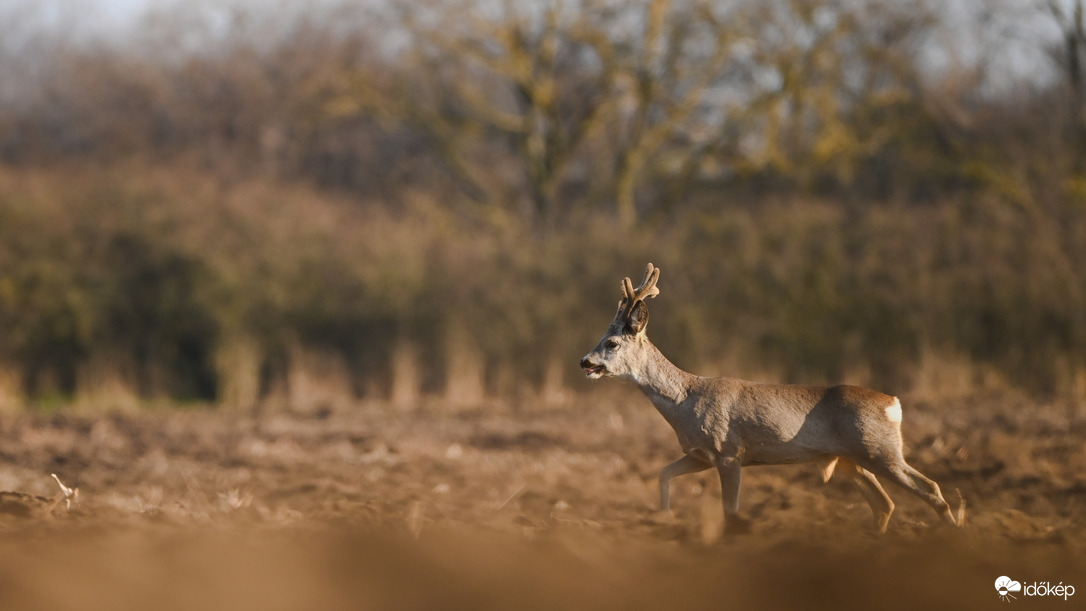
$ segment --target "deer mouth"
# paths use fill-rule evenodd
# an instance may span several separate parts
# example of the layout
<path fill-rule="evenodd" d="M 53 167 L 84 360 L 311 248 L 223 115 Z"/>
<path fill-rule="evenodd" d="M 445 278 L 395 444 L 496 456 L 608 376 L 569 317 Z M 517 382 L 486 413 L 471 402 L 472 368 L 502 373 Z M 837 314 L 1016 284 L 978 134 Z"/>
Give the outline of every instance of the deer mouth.
<path fill-rule="evenodd" d="M 586 373 L 586 376 L 591 379 L 597 379 L 603 376 L 606 372 L 605 366 L 601 364 L 596 364 L 585 363 L 582 366 Z"/>

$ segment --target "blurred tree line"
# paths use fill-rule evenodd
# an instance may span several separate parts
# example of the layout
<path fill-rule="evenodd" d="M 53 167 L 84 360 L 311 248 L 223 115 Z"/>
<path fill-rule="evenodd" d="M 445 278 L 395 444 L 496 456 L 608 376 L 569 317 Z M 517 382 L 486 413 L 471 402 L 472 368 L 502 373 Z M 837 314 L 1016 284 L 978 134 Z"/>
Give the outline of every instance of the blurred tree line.
<path fill-rule="evenodd" d="M 551 402 L 576 385 L 576 363 L 609 321 L 622 275 L 637 275 L 649 259 L 664 269 L 662 298 L 653 303 L 653 338 L 678 364 L 692 370 L 793 381 L 869 383 L 897 392 L 958 392 L 993 384 L 1053 395 L 1086 396 L 1086 113 L 1082 0 L 979 2 L 965 10 L 888 0 L 667 0 L 554 2 L 434 0 L 426 3 L 325 3 L 292 12 L 196 4 L 150 12 L 127 35 L 108 40 L 31 26 L 36 13 L 20 5 L 0 17 L 0 224 L 0 404 L 63 401 L 127 405 L 158 399 L 307 408 L 367 397 L 410 405 L 429 395 L 472 404 L 491 394 Z M 1009 70 L 994 49 L 1010 39 L 1035 52 L 1029 70 Z"/>

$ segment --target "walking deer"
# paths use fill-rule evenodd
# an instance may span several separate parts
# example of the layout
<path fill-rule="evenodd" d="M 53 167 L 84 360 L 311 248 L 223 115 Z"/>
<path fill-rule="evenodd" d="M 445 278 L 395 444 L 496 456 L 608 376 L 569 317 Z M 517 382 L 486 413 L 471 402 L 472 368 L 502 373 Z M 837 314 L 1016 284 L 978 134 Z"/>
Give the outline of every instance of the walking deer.
<path fill-rule="evenodd" d="M 955 517 L 936 483 L 904 462 L 901 430 L 902 412 L 899 398 L 857 386 L 840 385 L 830 387 L 758 383 L 725 377 L 702 377 L 685 372 L 669 361 L 647 338 L 646 329 L 649 317 L 646 299 L 657 296 L 660 271 L 649 262 L 644 281 L 635 289 L 629 277 L 622 281 L 622 297 L 615 318 L 595 348 L 579 363 L 591 380 L 607 376 L 628 380 L 639 386 L 675 432 L 685 455 L 664 467 L 659 474 L 660 510 L 669 511 L 669 483 L 674 477 L 715 467 L 719 474 L 726 528 L 742 530 L 750 525 L 737 515 L 742 466 L 814 462 L 820 464 L 824 482 L 838 469 L 854 480 L 874 513 L 877 532 L 884 533 L 895 505 L 876 477 L 892 480 L 925 501 L 945 520 L 955 526 L 962 521 L 964 504 Z"/>

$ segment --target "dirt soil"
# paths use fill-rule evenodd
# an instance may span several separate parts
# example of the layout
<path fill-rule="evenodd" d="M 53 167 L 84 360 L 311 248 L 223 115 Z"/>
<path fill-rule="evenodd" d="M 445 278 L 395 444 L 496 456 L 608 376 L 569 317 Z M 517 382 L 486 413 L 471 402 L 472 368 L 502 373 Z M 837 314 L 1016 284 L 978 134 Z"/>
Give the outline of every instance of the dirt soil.
<path fill-rule="evenodd" d="M 306 416 L 225 414 L 205 411 L 154 411 L 137 414 L 27 414 L 0 416 L 0 609 L 446 609 L 825 608 L 840 609 L 1003 608 L 993 582 L 1003 574 L 1023 583 L 1071 584 L 1078 591 L 1069 599 L 1019 595 L 1008 608 L 1075 608 L 1086 598 L 1086 409 L 995 397 L 906 405 L 904 428 L 909 462 L 942 485 L 953 507 L 965 498 L 968 524 L 962 530 L 943 526 L 929 507 L 891 484 L 886 487 L 898 504 L 887 535 L 874 535 L 869 508 L 848 481 L 822 482 L 814 465 L 745 468 L 740 506 L 754 524 L 749 535 L 722 534 L 719 485 L 712 471 L 680 478 L 673 484 L 673 516 L 656 512 L 658 470 L 680 454 L 671 430 L 644 399 L 633 394 L 575 401 L 560 410 L 513 403 L 455 410 L 433 405 L 403 412 L 372 404 Z M 51 474 L 80 491 L 77 504 L 63 498 Z"/>

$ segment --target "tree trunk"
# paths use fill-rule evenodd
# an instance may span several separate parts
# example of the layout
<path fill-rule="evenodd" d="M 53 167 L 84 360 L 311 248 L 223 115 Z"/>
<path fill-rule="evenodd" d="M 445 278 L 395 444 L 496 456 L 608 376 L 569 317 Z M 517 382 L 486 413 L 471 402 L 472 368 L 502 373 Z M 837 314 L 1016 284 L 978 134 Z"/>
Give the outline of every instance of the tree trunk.
<path fill-rule="evenodd" d="M 417 406 L 421 396 L 422 379 L 418 347 L 412 341 L 402 338 L 397 340 L 392 350 L 391 361 L 391 387 L 389 391 L 389 401 L 395 409 L 405 409 Z"/>
<path fill-rule="evenodd" d="M 480 404 L 485 397 L 484 359 L 478 346 L 463 322 L 459 317 L 454 317 L 447 322 L 445 342 L 445 400 L 452 406 L 461 407 Z"/>
<path fill-rule="evenodd" d="M 21 410 L 25 404 L 25 391 L 22 379 L 22 373 L 19 368 L 7 363 L 0 362 L 0 413 L 12 413 Z"/>
<path fill-rule="evenodd" d="M 223 342 L 218 346 L 214 360 L 217 378 L 217 401 L 220 407 L 247 411 L 254 409 L 259 398 L 260 382 L 261 352 L 256 342 L 248 338 L 238 337 Z"/>

